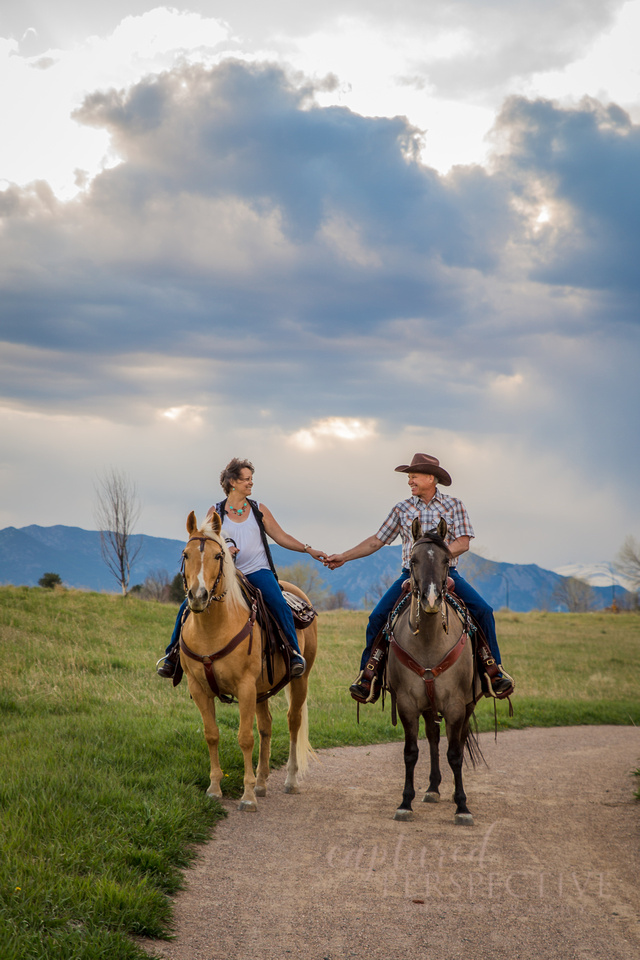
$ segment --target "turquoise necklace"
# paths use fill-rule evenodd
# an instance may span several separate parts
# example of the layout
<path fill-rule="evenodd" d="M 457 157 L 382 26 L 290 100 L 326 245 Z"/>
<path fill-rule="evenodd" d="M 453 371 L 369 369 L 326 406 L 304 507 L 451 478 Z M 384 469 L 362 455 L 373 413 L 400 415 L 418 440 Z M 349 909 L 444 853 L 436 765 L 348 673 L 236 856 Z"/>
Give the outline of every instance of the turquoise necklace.
<path fill-rule="evenodd" d="M 227 506 L 227 510 L 230 512 L 235 512 L 239 516 L 241 516 L 248 505 L 246 499 L 243 504 L 240 508 L 236 508 Z"/>

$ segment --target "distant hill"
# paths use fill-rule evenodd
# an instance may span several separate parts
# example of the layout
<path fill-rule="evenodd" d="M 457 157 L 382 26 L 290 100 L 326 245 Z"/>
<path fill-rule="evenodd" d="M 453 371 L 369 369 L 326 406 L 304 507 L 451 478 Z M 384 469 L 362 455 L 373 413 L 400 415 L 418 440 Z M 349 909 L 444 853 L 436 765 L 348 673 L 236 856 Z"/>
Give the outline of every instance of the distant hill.
<path fill-rule="evenodd" d="M 58 573 L 65 585 L 88 590 L 118 592 L 117 584 L 102 560 L 99 532 L 59 525 L 50 527 L 32 525 L 22 528 L 8 527 L 0 531 L 0 583 L 34 586 L 45 572 Z M 495 609 L 506 607 L 515 611 L 555 608 L 552 597 L 556 584 L 563 579 L 559 574 L 533 564 L 523 565 L 493 562 L 469 553 L 460 560 L 460 571 Z M 386 546 L 370 557 L 354 561 L 335 571 L 316 568 L 332 592 L 343 591 L 354 608 L 364 607 L 365 594 L 372 594 L 376 584 L 399 575 L 401 564 L 401 546 Z M 164 569 L 172 578 L 179 570 L 184 541 L 159 538 L 141 535 L 142 549 L 132 568 L 131 585 L 143 582 L 147 576 Z M 314 565 L 312 558 L 272 545 L 274 559 L 278 569 L 300 563 Z M 596 608 L 610 607 L 614 590 L 618 602 L 628 594 L 619 586 L 593 586 Z"/>

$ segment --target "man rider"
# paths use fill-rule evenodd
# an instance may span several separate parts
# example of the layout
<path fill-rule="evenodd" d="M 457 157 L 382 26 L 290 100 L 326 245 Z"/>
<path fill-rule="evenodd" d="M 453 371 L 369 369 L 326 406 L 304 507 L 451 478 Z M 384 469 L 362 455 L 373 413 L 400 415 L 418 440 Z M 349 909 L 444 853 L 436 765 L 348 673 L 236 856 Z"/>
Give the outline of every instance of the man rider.
<path fill-rule="evenodd" d="M 499 671 L 491 681 L 494 693 L 498 696 L 511 692 L 514 685 L 512 679 L 502 668 L 494 617 L 492 608 L 457 571 L 458 557 L 467 551 L 474 532 L 465 507 L 461 500 L 444 494 L 438 490 L 437 485 L 450 486 L 452 481 L 448 472 L 441 467 L 438 458 L 417 452 L 409 464 L 400 465 L 394 470 L 407 474 L 411 496 L 395 505 L 375 535 L 370 537 L 343 553 L 329 556 L 324 563 L 331 569 L 336 569 L 346 562 L 371 555 L 384 545 L 392 543 L 400 533 L 402 540 L 402 572 L 378 603 L 369 617 L 366 633 L 366 644 L 361 658 L 360 673 L 350 688 L 351 696 L 364 703 L 373 696 L 371 686 L 373 676 L 372 669 L 368 666 L 375 641 L 400 595 L 403 583 L 410 577 L 409 564 L 413 542 L 411 527 L 414 518 L 419 518 L 422 530 L 429 531 L 436 528 L 443 517 L 447 525 L 446 541 L 452 556 L 449 573 L 454 583 L 454 592 L 466 606 L 483 631 Z"/>

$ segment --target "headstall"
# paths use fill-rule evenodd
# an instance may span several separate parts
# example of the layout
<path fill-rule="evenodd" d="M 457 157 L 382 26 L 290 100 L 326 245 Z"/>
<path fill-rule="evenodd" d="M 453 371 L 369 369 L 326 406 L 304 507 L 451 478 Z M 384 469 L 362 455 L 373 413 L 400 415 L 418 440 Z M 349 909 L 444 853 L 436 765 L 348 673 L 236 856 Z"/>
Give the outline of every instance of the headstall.
<path fill-rule="evenodd" d="M 222 550 L 213 558 L 219 562 L 219 570 L 215 581 L 211 589 L 208 594 L 207 608 L 212 601 L 222 601 L 228 590 L 224 590 L 221 594 L 215 594 L 215 591 L 222 577 L 223 569 L 224 553 Z M 200 542 L 200 552 L 203 554 L 206 542 L 210 542 L 220 546 L 217 541 L 210 537 L 202 537 L 196 536 L 189 539 L 186 543 L 195 542 Z M 185 551 L 183 551 L 180 571 L 182 576 L 185 595 L 188 591 L 188 586 L 185 573 L 185 564 L 186 558 Z"/>

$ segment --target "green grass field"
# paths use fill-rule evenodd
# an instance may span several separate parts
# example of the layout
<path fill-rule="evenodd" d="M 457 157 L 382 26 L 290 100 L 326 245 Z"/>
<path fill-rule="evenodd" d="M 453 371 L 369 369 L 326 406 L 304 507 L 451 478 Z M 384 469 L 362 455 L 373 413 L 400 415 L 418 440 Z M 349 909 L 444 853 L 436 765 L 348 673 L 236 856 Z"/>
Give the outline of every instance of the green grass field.
<path fill-rule="evenodd" d="M 164 650 L 177 608 L 128 598 L 60 590 L 4 587 L 0 591 L 0 712 L 2 720 L 0 763 L 0 955 L 3 960 L 125 960 L 144 957 L 130 935 L 167 936 L 171 920 L 170 895 L 181 887 L 182 872 L 224 811 L 204 795 L 208 782 L 208 757 L 199 713 L 189 698 L 185 683 L 176 689 L 155 675 L 155 662 Z M 499 728 L 603 723 L 640 724 L 640 615 L 503 613 L 496 617 L 505 666 L 518 682 L 512 719 L 505 703 L 498 705 Z M 320 616 L 320 652 L 310 683 L 310 739 L 316 748 L 402 738 L 401 730 L 391 727 L 389 707 L 363 707 L 359 726 L 347 691 L 359 660 L 366 614 L 339 610 Z M 236 707 L 218 707 L 225 792 L 233 796 L 240 790 L 242 762 L 236 739 L 238 720 Z M 283 763 L 288 747 L 283 694 L 274 699 L 274 764 Z M 483 700 L 477 711 L 480 729 L 493 729 L 493 705 Z"/>

